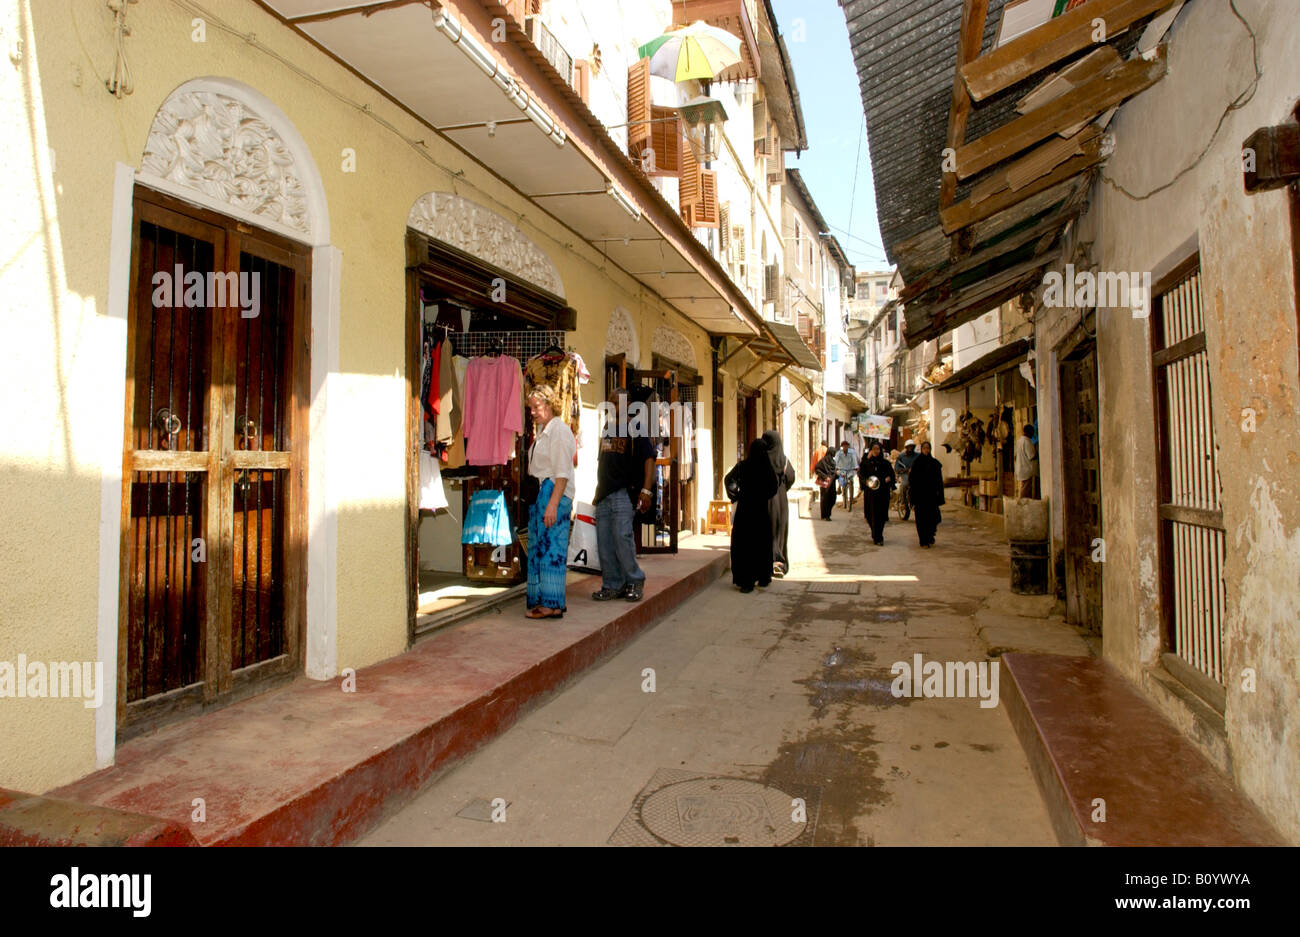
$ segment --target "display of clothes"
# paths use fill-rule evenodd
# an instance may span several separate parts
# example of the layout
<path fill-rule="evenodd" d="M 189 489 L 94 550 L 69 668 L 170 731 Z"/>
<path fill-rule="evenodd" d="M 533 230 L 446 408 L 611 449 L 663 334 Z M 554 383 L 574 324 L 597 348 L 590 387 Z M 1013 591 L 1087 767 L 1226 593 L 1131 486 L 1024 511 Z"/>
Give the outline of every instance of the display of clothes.
<path fill-rule="evenodd" d="M 449 508 L 442 480 L 439 462 L 425 448 L 421 448 L 418 453 L 419 469 L 419 509 L 434 511 Z"/>
<path fill-rule="evenodd" d="M 485 489 L 475 492 L 471 498 L 462 529 L 461 544 L 476 545 L 506 546 L 514 542 L 512 527 L 504 493 L 498 490 Z"/>
<path fill-rule="evenodd" d="M 426 325 L 422 347 L 420 398 L 423 420 L 422 445 L 446 467 L 451 468 L 464 463 L 463 454 L 457 462 L 455 451 L 462 419 L 462 383 L 457 377 L 452 346 L 448 338 L 447 330 Z"/>
<path fill-rule="evenodd" d="M 462 399 L 462 434 L 465 440 L 467 464 L 473 466 L 504 465 L 515 452 L 515 436 L 523 431 L 522 371 L 518 360 L 512 356 L 500 354 L 479 356 L 470 360 L 466 370 Z"/>
<path fill-rule="evenodd" d="M 555 390 L 560 400 L 560 407 L 556 414 L 562 418 L 573 433 L 578 446 L 582 448 L 581 429 L 581 406 L 580 385 L 590 381 L 590 375 L 580 356 L 574 351 L 565 352 L 556 345 L 531 358 L 524 369 L 525 396 L 539 385 L 549 385 Z"/>

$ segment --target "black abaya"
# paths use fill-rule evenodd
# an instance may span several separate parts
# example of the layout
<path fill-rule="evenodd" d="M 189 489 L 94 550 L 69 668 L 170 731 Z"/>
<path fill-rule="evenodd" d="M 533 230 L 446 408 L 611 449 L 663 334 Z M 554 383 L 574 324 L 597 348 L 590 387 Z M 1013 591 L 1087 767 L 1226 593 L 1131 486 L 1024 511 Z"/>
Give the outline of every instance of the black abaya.
<path fill-rule="evenodd" d="M 787 551 L 788 547 L 788 520 L 789 514 L 788 491 L 795 481 L 795 471 L 784 452 L 781 438 L 775 430 L 767 430 L 762 435 L 762 441 L 768 452 L 769 463 L 777 479 L 778 487 L 770 502 L 769 511 L 771 519 L 773 547 L 773 562 L 781 564 L 788 569 Z"/>
<path fill-rule="evenodd" d="M 755 440 L 751 445 L 747 458 L 734 467 L 725 478 L 726 487 L 738 489 L 731 533 L 731 562 L 733 583 L 744 589 L 752 589 L 755 584 L 766 585 L 771 582 L 773 569 L 773 542 L 770 503 L 778 488 L 778 481 L 768 458 L 768 451 L 761 441 Z"/>
<path fill-rule="evenodd" d="M 925 546 L 933 544 L 937 527 L 940 521 L 940 505 L 945 503 L 942 464 L 932 456 L 921 454 L 916 459 L 911 470 L 909 486 L 915 513 L 919 544 Z"/>
<path fill-rule="evenodd" d="M 837 474 L 832 453 L 828 452 L 815 466 L 814 473 L 819 482 L 827 482 L 826 487 L 820 487 L 820 507 L 822 519 L 830 519 L 837 499 L 836 484 Z"/>
<path fill-rule="evenodd" d="M 891 464 L 881 456 L 864 458 L 859 467 L 859 481 L 864 497 L 864 516 L 871 528 L 873 542 L 880 544 L 883 540 L 883 529 L 887 520 L 891 493 L 895 486 L 895 475 Z M 866 481 L 872 476 L 876 476 L 880 482 L 879 487 L 873 490 Z"/>

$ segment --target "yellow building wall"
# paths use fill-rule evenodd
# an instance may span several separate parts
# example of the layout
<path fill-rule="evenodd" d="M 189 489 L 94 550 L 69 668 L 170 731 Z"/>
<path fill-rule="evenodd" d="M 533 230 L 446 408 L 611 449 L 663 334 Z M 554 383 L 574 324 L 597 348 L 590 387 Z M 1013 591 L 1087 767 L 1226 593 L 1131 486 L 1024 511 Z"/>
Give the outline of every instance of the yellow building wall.
<path fill-rule="evenodd" d="M 99 516 L 105 473 L 113 485 L 121 463 L 123 361 L 101 350 L 124 347 L 124 321 L 107 316 L 115 163 L 138 168 L 154 114 L 171 92 L 189 79 L 212 76 L 235 79 L 269 98 L 291 121 L 315 158 L 328 206 L 332 245 L 342 252 L 338 373 L 331 375 L 330 406 L 345 433 L 331 444 L 330 485 L 340 493 L 337 558 L 337 667 L 363 667 L 406 648 L 404 235 L 409 208 L 426 191 L 451 191 L 514 219 L 556 265 L 580 327 L 569 339 L 593 371 L 583 402 L 595 406 L 602 392 L 601 367 L 609 312 L 620 305 L 632 313 L 647 366 L 654 326 L 662 321 L 687 334 L 707 375 L 707 336 L 498 179 L 249 1 L 186 4 L 206 11 L 204 42 L 197 41 L 193 14 L 172 1 L 131 6 L 125 48 L 134 81 L 134 93 L 116 100 L 103 87 L 116 59 L 111 16 L 103 4 L 20 1 L 0 12 L 5 44 L 22 52 L 0 87 L 0 152 L 11 186 L 0 209 L 0 292 L 4 305 L 0 358 L 6 378 L 0 387 L 0 628 L 0 660 L 96 660 L 100 590 L 117 582 L 100 582 L 101 525 L 115 550 L 119 518 Z M 42 792 L 95 769 L 95 712 L 76 700 L 0 699 L 0 786 Z M 711 471 L 708 425 L 699 434 L 701 469 Z M 356 172 L 344 172 L 344 148 L 356 150 Z"/>

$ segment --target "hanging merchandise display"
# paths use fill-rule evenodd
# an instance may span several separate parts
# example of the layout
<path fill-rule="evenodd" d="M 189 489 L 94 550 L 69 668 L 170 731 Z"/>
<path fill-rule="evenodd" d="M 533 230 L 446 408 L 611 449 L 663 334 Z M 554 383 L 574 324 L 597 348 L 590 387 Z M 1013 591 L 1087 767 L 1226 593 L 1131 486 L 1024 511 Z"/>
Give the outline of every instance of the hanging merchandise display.
<path fill-rule="evenodd" d="M 514 541 L 512 524 L 504 493 L 498 490 L 487 489 L 475 492 L 470 500 L 463 527 L 461 541 L 465 545 L 508 546 Z"/>
<path fill-rule="evenodd" d="M 439 462 L 423 447 L 418 451 L 419 465 L 419 509 L 431 511 L 444 510 L 450 508 L 445 494 Z"/>
<path fill-rule="evenodd" d="M 557 393 L 560 405 L 556 413 L 568 425 L 574 436 L 578 448 L 582 448 L 581 421 L 581 399 L 579 385 L 588 382 L 581 377 L 587 371 L 581 359 L 575 352 L 565 350 L 557 343 L 553 343 L 542 352 L 530 359 L 524 369 L 525 399 L 537 386 L 548 385 Z"/>
<path fill-rule="evenodd" d="M 516 436 L 523 431 L 522 375 L 519 361 L 514 357 L 497 352 L 472 359 L 467 368 L 464 391 L 462 426 L 468 464 L 476 466 L 504 465 L 515 451 Z"/>

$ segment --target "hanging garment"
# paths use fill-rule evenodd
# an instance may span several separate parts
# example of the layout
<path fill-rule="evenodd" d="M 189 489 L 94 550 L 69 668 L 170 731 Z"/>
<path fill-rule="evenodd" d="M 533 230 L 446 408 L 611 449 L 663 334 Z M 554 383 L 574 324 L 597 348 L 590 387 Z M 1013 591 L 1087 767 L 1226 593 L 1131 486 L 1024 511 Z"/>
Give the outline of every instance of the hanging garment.
<path fill-rule="evenodd" d="M 471 499 L 462 530 L 462 544 L 504 546 L 513 543 L 513 535 L 504 493 L 500 491 L 488 489 L 475 492 Z"/>
<path fill-rule="evenodd" d="M 443 341 L 439 346 L 435 374 L 437 386 L 437 393 L 435 410 L 437 414 L 436 433 L 437 441 L 447 446 L 451 446 L 459 432 L 461 425 L 462 405 L 460 385 L 456 378 L 455 368 L 452 362 L 453 352 L 450 341 Z"/>
<path fill-rule="evenodd" d="M 463 409 L 464 383 L 469 359 L 462 356 L 453 356 L 449 353 L 451 364 L 450 382 L 454 382 L 453 398 L 454 402 L 453 423 L 454 427 L 453 438 L 446 451 L 446 456 L 442 463 L 444 473 L 450 470 L 463 468 L 466 464 L 466 453 L 463 431 Z"/>
<path fill-rule="evenodd" d="M 546 384 L 553 388 L 559 398 L 559 406 L 555 412 L 569 427 L 576 439 L 580 429 L 580 398 L 578 365 L 571 355 L 561 357 L 544 353 L 530 359 L 524 371 L 525 396 L 538 386 Z"/>
<path fill-rule="evenodd" d="M 420 480 L 419 484 L 419 509 L 436 511 L 449 508 L 442 481 L 439 462 L 422 446 L 418 451 Z"/>
<path fill-rule="evenodd" d="M 498 356 L 482 356 L 471 359 L 466 374 L 463 399 L 462 434 L 466 441 L 466 460 L 469 465 L 504 465 L 514 452 L 516 435 L 523 431 L 523 400 L 521 394 L 522 375 L 518 360 L 505 354 Z"/>
<path fill-rule="evenodd" d="M 569 352 L 569 357 L 576 364 L 578 380 L 580 384 L 585 384 L 589 383 L 591 379 L 591 375 L 581 356 L 576 352 Z"/>

